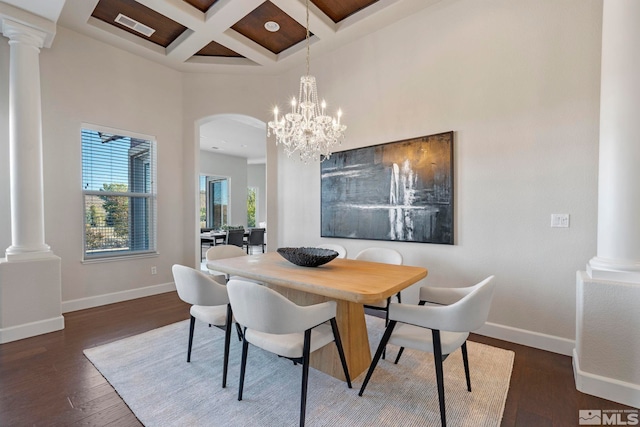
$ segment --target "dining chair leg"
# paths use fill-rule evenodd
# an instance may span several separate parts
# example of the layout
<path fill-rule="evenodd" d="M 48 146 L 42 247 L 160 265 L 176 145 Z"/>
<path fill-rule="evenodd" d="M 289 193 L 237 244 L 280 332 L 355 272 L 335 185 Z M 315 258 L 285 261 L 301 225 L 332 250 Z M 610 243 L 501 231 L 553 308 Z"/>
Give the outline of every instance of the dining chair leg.
<path fill-rule="evenodd" d="M 226 382 L 228 369 L 228 365 L 230 345 L 231 328 L 232 320 L 232 310 L 230 304 L 227 304 L 227 311 L 225 329 L 225 339 L 224 352 L 223 373 L 222 388 L 226 388 Z"/>
<path fill-rule="evenodd" d="M 243 335 L 243 341 L 241 361 L 241 369 L 239 383 L 238 400 L 240 401 L 242 400 L 244 381 L 246 365 L 247 356 L 248 348 L 248 342 L 245 337 L 246 331 L 245 327 Z"/>
<path fill-rule="evenodd" d="M 310 349 L 311 333 L 311 329 L 306 330 L 304 335 L 303 352 L 303 359 L 302 380 L 301 395 L 300 418 L 300 427 L 304 427 L 305 423 L 306 403 L 307 392 L 308 378 L 309 369 Z"/>
<path fill-rule="evenodd" d="M 394 364 L 398 364 L 399 361 L 402 354 L 404 350 L 404 347 L 401 347 L 394 362 Z"/>
<path fill-rule="evenodd" d="M 243 333 L 241 329 L 241 327 L 237 322 L 236 325 L 236 330 L 238 338 L 238 339 L 240 342 L 242 341 Z"/>
<path fill-rule="evenodd" d="M 471 392 L 470 372 L 469 368 L 468 355 L 467 350 L 466 341 L 462 344 L 461 349 L 463 357 L 463 362 L 465 370 L 465 374 L 466 378 L 467 386 L 468 391 Z"/>
<path fill-rule="evenodd" d="M 390 322 L 384 333 L 374 357 L 368 370 L 364 381 L 359 392 L 359 396 L 363 396 L 362 395 L 380 358 L 385 347 L 388 342 L 390 337 L 397 322 L 395 321 L 390 321 Z"/>
<path fill-rule="evenodd" d="M 190 362 L 190 359 L 192 347 L 193 337 L 194 333 L 195 321 L 196 320 L 194 316 L 190 316 L 190 327 L 189 336 L 188 347 L 187 362 Z"/>
<path fill-rule="evenodd" d="M 391 301 L 391 297 L 387 298 L 387 303 L 385 313 L 385 327 L 388 326 L 389 322 L 389 309 Z M 382 359 L 385 359 L 386 357 L 386 346 L 382 354 Z"/>
<path fill-rule="evenodd" d="M 441 344 L 440 337 L 440 330 L 432 330 L 434 357 L 439 402 L 442 427 L 446 427 L 446 414 L 443 378 L 443 361 Z"/>
<path fill-rule="evenodd" d="M 336 319 L 332 318 L 330 321 L 333 332 L 334 338 L 341 362 L 346 379 L 348 386 L 348 388 L 352 388 L 352 386 L 347 364 L 338 328 Z"/>

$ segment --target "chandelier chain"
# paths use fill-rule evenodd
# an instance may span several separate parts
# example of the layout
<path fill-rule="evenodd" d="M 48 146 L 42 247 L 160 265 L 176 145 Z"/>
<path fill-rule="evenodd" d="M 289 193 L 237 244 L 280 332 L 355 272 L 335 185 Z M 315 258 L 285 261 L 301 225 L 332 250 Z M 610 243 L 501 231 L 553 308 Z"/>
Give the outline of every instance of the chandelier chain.
<path fill-rule="evenodd" d="M 309 0 L 306 0 L 306 71 L 307 77 L 310 73 L 310 32 L 309 27 L 310 29 L 309 20 Z"/>

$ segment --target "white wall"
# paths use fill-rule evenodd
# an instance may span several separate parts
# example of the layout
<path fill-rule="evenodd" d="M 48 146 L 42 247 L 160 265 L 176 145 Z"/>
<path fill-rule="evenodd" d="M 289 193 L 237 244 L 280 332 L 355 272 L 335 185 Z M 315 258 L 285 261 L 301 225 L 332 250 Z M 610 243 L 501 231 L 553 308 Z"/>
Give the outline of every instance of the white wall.
<path fill-rule="evenodd" d="M 211 176 L 225 177 L 229 179 L 229 218 L 228 225 L 243 225 L 246 229 L 247 225 L 247 162 L 245 158 L 223 155 L 206 151 L 200 151 L 200 163 L 199 172 L 204 175 Z"/>
<path fill-rule="evenodd" d="M 130 291 L 148 286 L 173 282 L 170 267 L 174 262 L 183 262 L 184 249 L 175 243 L 181 241 L 183 217 L 181 124 L 182 112 L 182 93 L 180 73 L 158 65 L 59 26 L 52 48 L 42 50 L 40 54 L 42 97 L 45 216 L 46 242 L 62 260 L 62 292 L 63 308 L 72 309 L 92 304 L 86 298 L 107 301 L 105 295 Z M 158 193 L 158 257 L 100 263 L 82 264 L 83 221 L 82 204 L 80 127 L 83 122 L 101 125 L 156 136 L 158 167 L 157 183 Z M 151 266 L 157 266 L 157 275 L 151 276 Z"/>
<path fill-rule="evenodd" d="M 343 121 L 348 127 L 343 150 L 447 131 L 455 130 L 455 246 L 337 239 L 353 255 L 365 247 L 375 245 L 399 249 L 407 264 L 426 266 L 430 273 L 421 285 L 471 285 L 489 275 L 496 274 L 497 288 L 489 322 L 544 334 L 565 353 L 573 347 L 572 343 L 555 337 L 575 339 L 575 275 L 596 252 L 597 163 L 601 32 L 601 0 L 551 1 L 463 0 L 442 2 L 327 55 L 312 58 L 311 73 L 317 75 L 319 95 L 344 111 Z M 278 181 L 280 245 L 297 246 L 337 240 L 320 238 L 319 167 L 282 160 Z M 551 213 L 570 213 L 572 226 L 567 229 L 550 228 Z M 284 75 L 281 83 L 293 92 L 302 69 Z"/>
<path fill-rule="evenodd" d="M 265 222 L 267 218 L 266 213 L 266 164 L 249 164 L 247 167 L 248 179 L 247 183 L 248 187 L 252 187 L 257 188 L 256 224 L 257 227 L 260 222 Z"/>
<path fill-rule="evenodd" d="M 200 153 L 198 127 L 210 117 L 217 114 L 236 114 L 247 115 L 264 121 L 269 119 L 269 113 L 275 98 L 277 79 L 272 76 L 200 74 L 185 73 L 182 78 L 184 99 L 183 118 L 183 134 L 184 154 L 183 173 L 184 185 L 182 189 L 185 198 L 184 211 L 185 215 L 183 241 L 188 257 L 195 264 L 200 261 L 199 241 L 197 177 Z M 275 146 L 267 146 L 267 191 L 269 192 L 267 204 L 268 215 L 275 218 L 277 216 L 275 174 L 278 164 Z M 277 224 L 269 229 L 277 232 Z"/>

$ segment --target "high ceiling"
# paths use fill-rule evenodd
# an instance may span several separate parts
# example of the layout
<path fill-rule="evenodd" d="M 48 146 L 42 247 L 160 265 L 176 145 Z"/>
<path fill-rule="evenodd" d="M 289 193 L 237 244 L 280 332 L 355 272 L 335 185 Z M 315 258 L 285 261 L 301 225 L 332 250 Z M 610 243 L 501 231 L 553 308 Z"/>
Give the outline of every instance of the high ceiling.
<path fill-rule="evenodd" d="M 307 10 L 303 0 L 0 0 L 53 21 L 65 27 L 150 60 L 184 72 L 278 74 L 304 63 L 306 58 L 305 46 Z M 314 58 L 402 19 L 442 0 L 309 0 L 309 22 L 311 51 Z M 262 163 L 266 157 L 266 125 L 242 116 L 224 115 L 214 118 L 200 128 L 202 150 L 247 158 L 249 162 Z M 268 31 L 269 26 L 279 27 L 277 31 Z"/>
<path fill-rule="evenodd" d="M 306 9 L 304 0 L 66 0 L 58 24 L 181 71 L 225 73 L 233 72 L 277 74 L 305 62 Z M 309 0 L 312 56 L 329 51 L 405 17 L 441 0 Z M 269 22 L 276 23 L 279 29 L 273 33 L 264 27 Z"/>

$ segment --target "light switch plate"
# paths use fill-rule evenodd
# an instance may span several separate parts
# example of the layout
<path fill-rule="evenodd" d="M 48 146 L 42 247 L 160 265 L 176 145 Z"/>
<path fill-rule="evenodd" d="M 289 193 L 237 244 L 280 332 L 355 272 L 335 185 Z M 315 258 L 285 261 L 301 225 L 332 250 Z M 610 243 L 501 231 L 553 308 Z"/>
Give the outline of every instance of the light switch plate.
<path fill-rule="evenodd" d="M 569 226 L 569 214 L 551 214 L 551 227 L 556 228 L 568 228 Z"/>

